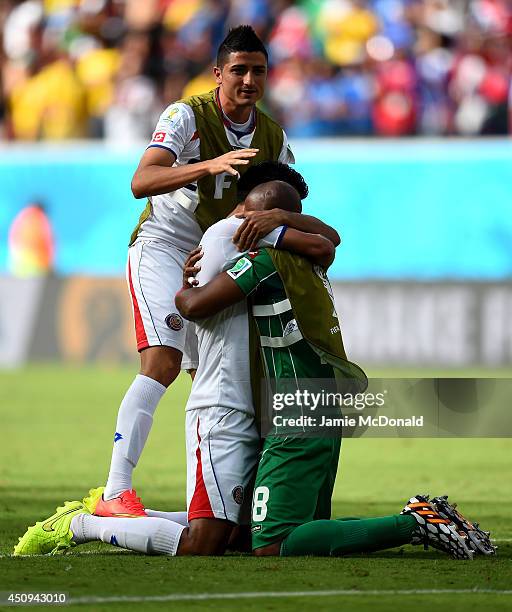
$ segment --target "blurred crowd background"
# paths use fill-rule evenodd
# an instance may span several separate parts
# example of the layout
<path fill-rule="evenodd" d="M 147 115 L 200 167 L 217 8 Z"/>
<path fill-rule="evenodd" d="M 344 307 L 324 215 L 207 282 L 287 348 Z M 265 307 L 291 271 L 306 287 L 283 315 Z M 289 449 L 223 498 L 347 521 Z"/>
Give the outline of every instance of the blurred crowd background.
<path fill-rule="evenodd" d="M 280 120 L 291 137 L 370 135 L 388 136 L 509 134 L 510 130 L 510 78 L 512 67 L 512 2 L 506 0 L 188 0 L 0 0 L 1 68 L 0 131 L 3 140 L 53 140 L 89 138 L 123 141 L 147 139 L 161 110 L 174 99 L 213 88 L 211 70 L 218 45 L 231 25 L 251 23 L 270 50 L 269 87 L 262 106 Z"/>

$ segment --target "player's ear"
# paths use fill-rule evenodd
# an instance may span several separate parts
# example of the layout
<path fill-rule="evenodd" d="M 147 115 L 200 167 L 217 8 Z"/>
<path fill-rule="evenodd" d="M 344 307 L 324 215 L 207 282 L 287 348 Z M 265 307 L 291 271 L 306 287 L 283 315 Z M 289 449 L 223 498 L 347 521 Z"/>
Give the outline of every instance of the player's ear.
<path fill-rule="evenodd" d="M 213 69 L 215 80 L 217 85 L 220 85 L 222 82 L 222 72 L 221 68 L 217 67 L 214 67 Z"/>

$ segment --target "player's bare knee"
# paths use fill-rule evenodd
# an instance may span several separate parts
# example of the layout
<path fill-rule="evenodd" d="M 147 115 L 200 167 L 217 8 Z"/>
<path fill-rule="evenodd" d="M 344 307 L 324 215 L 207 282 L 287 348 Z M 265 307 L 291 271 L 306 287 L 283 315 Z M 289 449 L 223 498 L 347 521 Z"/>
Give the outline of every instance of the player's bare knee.
<path fill-rule="evenodd" d="M 219 545 L 219 541 L 206 540 L 199 535 L 201 534 L 193 533 L 189 528 L 182 533 L 177 552 L 177 556 L 205 556 L 222 555 L 225 551 L 225 546 Z"/>
<path fill-rule="evenodd" d="M 180 541 L 177 554 L 180 555 L 195 555 L 199 556 L 224 555 L 233 526 L 232 524 L 224 520 L 216 519 L 194 519 L 191 523 L 189 528 L 183 531 Z"/>
<path fill-rule="evenodd" d="M 140 373 L 153 379 L 167 387 L 173 382 L 180 373 L 182 353 L 176 349 L 169 347 L 150 347 L 141 352 L 141 368 Z"/>
<path fill-rule="evenodd" d="M 253 552 L 254 555 L 259 557 L 264 556 L 279 556 L 280 554 L 281 543 L 278 542 L 273 544 L 255 549 Z"/>

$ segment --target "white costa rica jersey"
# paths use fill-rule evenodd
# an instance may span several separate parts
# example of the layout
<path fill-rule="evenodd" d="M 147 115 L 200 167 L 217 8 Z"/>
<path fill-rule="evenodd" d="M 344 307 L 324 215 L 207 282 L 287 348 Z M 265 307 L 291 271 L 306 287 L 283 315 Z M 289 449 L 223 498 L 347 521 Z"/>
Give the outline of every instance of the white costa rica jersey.
<path fill-rule="evenodd" d="M 213 316 L 195 324 L 198 343 L 199 364 L 185 410 L 190 410 L 215 407 L 223 407 L 254 414 L 250 376 L 248 311 L 245 299 Z M 217 274 L 230 268 L 233 262 L 243 254 L 238 251 L 231 238 L 244 219 L 230 217 L 216 223 L 206 231 L 201 241 L 203 256 L 200 261 L 201 269 L 197 276 L 199 287 L 212 280 Z M 258 248 L 275 247 L 278 243 L 284 230 L 281 225 L 259 241 Z"/>
<path fill-rule="evenodd" d="M 201 239 L 202 231 L 196 220 L 194 213 L 198 204 L 197 181 L 172 192 L 150 197 L 153 210 L 152 214 L 142 225 L 138 234 L 138 239 L 161 239 L 182 250 L 189 251 L 196 247 Z M 148 148 L 159 147 L 170 151 L 176 158 L 173 167 L 200 162 L 200 140 L 196 128 L 195 116 L 191 107 L 183 103 L 173 103 L 167 107 L 160 117 Z M 224 113 L 224 124 L 228 142 L 235 148 L 250 148 L 255 130 L 254 110 L 248 121 L 243 124 L 232 123 Z M 286 135 L 283 130 L 283 145 L 278 161 L 285 163 L 293 163 L 294 159 Z M 216 178 L 220 200 L 223 188 L 228 187 L 235 178 L 231 175 L 224 173 Z"/>

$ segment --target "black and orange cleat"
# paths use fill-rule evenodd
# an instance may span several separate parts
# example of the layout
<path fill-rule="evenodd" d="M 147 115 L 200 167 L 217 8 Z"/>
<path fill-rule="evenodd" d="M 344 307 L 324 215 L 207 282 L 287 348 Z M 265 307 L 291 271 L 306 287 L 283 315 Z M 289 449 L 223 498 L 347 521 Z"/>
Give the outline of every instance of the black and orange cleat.
<path fill-rule="evenodd" d="M 416 545 L 423 544 L 426 549 L 431 546 L 448 554 L 456 559 L 473 559 L 473 551 L 467 546 L 467 538 L 459 532 L 455 523 L 440 514 L 429 500 L 429 495 L 417 495 L 408 501 L 401 514 L 409 514 L 417 521 L 417 527 L 412 536 L 411 544 Z"/>
<path fill-rule="evenodd" d="M 457 504 L 450 504 L 448 501 L 448 495 L 432 498 L 431 502 L 441 517 L 449 520 L 455 524 L 459 533 L 465 537 L 468 547 L 477 554 L 490 555 L 496 554 L 496 548 L 491 542 L 489 531 L 484 531 L 480 528 L 478 523 L 474 523 L 465 518 L 457 509 Z"/>

